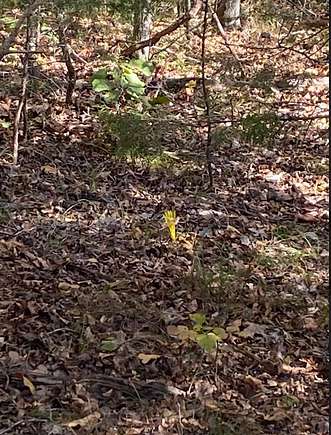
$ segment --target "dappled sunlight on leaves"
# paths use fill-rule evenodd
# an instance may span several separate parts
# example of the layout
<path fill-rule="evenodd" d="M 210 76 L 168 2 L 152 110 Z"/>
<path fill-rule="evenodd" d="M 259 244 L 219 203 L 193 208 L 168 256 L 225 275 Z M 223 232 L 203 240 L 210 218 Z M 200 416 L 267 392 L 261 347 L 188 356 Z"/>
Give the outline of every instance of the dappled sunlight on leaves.
<path fill-rule="evenodd" d="M 20 90 L 20 57 L 15 53 L 1 60 L 0 80 L 0 404 L 0 433 L 19 434 L 45 433 L 110 434 L 156 433 L 250 435 L 274 433 L 299 435 L 328 433 L 327 335 L 328 331 L 328 124 L 327 119 L 328 101 L 326 29 L 310 27 L 308 6 L 317 13 L 316 2 L 292 8 L 289 3 L 243 2 L 243 29 L 227 31 L 227 39 L 246 74 L 213 26 L 208 29 L 206 74 L 211 103 L 213 189 L 208 188 L 205 167 L 206 120 L 200 74 L 200 31 L 197 23 L 188 36 L 182 27 L 161 39 L 151 50 L 152 62 L 119 58 L 130 40 L 132 4 L 127 0 L 110 12 L 103 9 L 88 17 L 73 14 L 68 30 L 77 79 L 71 107 L 65 104 L 67 78 L 51 13 L 43 17 L 39 46 L 31 62 L 28 104 L 28 140 L 20 142 L 19 165 L 12 167 L 12 133 Z M 21 12 L 11 9 L 0 15 L 0 34 L 5 38 Z M 161 29 L 173 19 L 171 6 L 162 4 L 153 31 Z M 16 40 L 15 50 L 25 50 L 23 31 Z"/>

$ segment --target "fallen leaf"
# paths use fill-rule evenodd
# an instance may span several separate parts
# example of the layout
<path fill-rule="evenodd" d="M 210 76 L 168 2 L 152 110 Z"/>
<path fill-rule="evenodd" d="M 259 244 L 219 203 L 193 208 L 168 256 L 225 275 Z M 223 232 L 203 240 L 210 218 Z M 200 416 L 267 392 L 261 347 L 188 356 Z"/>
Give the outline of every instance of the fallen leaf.
<path fill-rule="evenodd" d="M 224 328 L 214 328 L 213 331 L 217 336 L 219 340 L 226 340 L 224 339 L 228 338 L 229 334 L 226 332 Z"/>
<path fill-rule="evenodd" d="M 312 211 L 304 214 L 300 214 L 300 212 L 297 216 L 297 220 L 302 222 L 313 223 L 317 222 L 321 219 L 322 215 L 323 214 L 319 211 Z"/>
<path fill-rule="evenodd" d="M 265 327 L 257 324 L 251 323 L 248 324 L 250 325 L 243 330 L 237 333 L 238 336 L 245 338 L 251 338 L 255 336 L 257 334 L 264 335 L 265 329 Z"/>
<path fill-rule="evenodd" d="M 95 412 L 85 417 L 71 421 L 72 422 L 67 423 L 67 426 L 71 428 L 80 427 L 87 427 L 87 426 L 91 428 L 96 424 L 99 419 L 100 419 L 101 415 L 98 411 Z"/>
<path fill-rule="evenodd" d="M 266 415 L 264 416 L 264 420 L 269 422 L 278 421 L 285 420 L 283 419 L 287 418 L 287 413 L 284 411 L 280 409 L 278 409 L 272 414 Z"/>
<path fill-rule="evenodd" d="M 139 352 L 138 357 L 144 365 L 145 364 L 146 364 L 153 360 L 160 358 L 160 355 L 154 354 L 148 354 L 140 353 Z"/>
<path fill-rule="evenodd" d="M 250 246 L 251 244 L 251 242 L 248 236 L 241 236 L 240 239 L 242 245 L 246 246 Z"/>
<path fill-rule="evenodd" d="M 317 331 L 319 328 L 319 326 L 315 319 L 311 317 L 308 317 L 304 319 L 304 327 L 306 330 L 313 331 Z"/>
<path fill-rule="evenodd" d="M 34 385 L 27 377 L 23 376 L 23 383 L 30 391 L 32 395 L 35 393 L 35 387 Z"/>
<path fill-rule="evenodd" d="M 232 322 L 227 328 L 226 326 L 226 330 L 228 333 L 232 333 L 240 331 L 240 328 L 242 321 L 243 320 L 239 319 Z"/>
<path fill-rule="evenodd" d="M 178 337 L 183 341 L 191 339 L 194 340 L 196 337 L 196 332 L 192 330 L 190 330 L 187 326 L 181 325 L 176 326 L 172 325 L 168 325 L 167 330 L 168 334 L 172 336 Z"/>
<path fill-rule="evenodd" d="M 58 289 L 61 290 L 75 290 L 79 289 L 80 286 L 76 284 L 72 284 L 65 282 L 60 282 L 58 285 Z"/>
<path fill-rule="evenodd" d="M 41 167 L 42 171 L 47 174 L 56 175 L 58 174 L 58 169 L 54 166 L 49 165 L 45 165 Z"/>

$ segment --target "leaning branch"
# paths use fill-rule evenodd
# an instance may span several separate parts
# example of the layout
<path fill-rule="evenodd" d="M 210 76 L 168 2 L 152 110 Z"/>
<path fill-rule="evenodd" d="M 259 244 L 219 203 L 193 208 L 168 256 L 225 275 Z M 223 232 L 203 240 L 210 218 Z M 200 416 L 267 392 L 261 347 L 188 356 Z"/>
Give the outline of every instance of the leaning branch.
<path fill-rule="evenodd" d="M 222 37 L 225 45 L 237 62 L 239 69 L 240 69 L 242 78 L 246 77 L 245 76 L 245 72 L 239 58 L 231 47 L 232 46 L 228 43 L 227 36 L 221 23 L 216 13 L 213 8 L 209 5 L 209 9 L 215 22 L 217 26 L 218 30 Z"/>
<path fill-rule="evenodd" d="M 155 45 L 161 38 L 173 32 L 183 25 L 187 23 L 198 14 L 201 8 L 202 4 L 202 0 L 198 0 L 193 8 L 179 18 L 167 27 L 162 30 L 154 35 L 150 38 L 139 42 L 134 44 L 123 50 L 122 55 L 125 57 L 130 57 L 137 51 L 149 46 Z"/>

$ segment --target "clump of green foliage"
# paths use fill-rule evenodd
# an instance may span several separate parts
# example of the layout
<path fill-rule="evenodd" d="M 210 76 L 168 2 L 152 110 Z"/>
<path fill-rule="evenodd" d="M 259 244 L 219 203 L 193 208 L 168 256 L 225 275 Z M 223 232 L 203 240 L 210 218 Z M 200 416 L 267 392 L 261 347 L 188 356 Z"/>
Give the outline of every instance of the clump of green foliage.
<path fill-rule="evenodd" d="M 129 157 L 133 159 L 141 157 L 155 157 L 161 153 L 160 143 L 161 139 L 161 134 L 160 130 L 154 129 L 147 115 L 138 112 L 120 113 L 114 113 L 103 109 L 100 113 L 100 117 L 106 136 L 111 139 L 112 145 L 112 150 L 113 154 L 119 157 Z"/>
<path fill-rule="evenodd" d="M 146 94 L 146 80 L 153 72 L 154 67 L 151 63 L 141 59 L 133 59 L 133 60 L 116 63 L 112 68 L 102 68 L 92 76 L 92 86 L 95 92 L 102 96 L 103 103 L 99 115 L 106 137 L 112 138 L 112 152 L 119 157 L 129 157 L 133 159 L 141 157 L 151 160 L 159 159 L 162 154 L 161 141 L 166 126 L 159 112 L 157 118 L 153 118 L 157 106 L 170 102 L 164 95 L 149 99 Z"/>
<path fill-rule="evenodd" d="M 92 86 L 95 92 L 97 92 L 101 94 L 106 103 L 115 103 L 118 107 L 119 103 L 123 103 L 128 100 L 144 101 L 145 87 L 145 83 L 142 79 L 142 77 L 149 77 L 153 72 L 153 65 L 149 62 L 139 59 L 135 59 L 128 62 L 124 62 L 114 65 L 112 69 L 103 68 L 93 74 L 92 79 Z"/>
<path fill-rule="evenodd" d="M 223 328 L 216 327 L 216 328 L 208 326 L 206 323 L 206 316 L 201 313 L 196 313 L 189 316 L 193 322 L 193 331 L 192 338 L 198 343 L 201 348 L 207 352 L 211 352 L 217 347 L 217 343 L 221 340 L 227 338 L 227 334 Z"/>
<path fill-rule="evenodd" d="M 248 115 L 242 119 L 240 123 L 241 135 L 244 140 L 255 144 L 259 144 L 264 145 L 270 142 L 270 140 L 274 138 L 276 134 L 279 129 L 280 121 L 278 117 L 275 113 L 270 112 L 261 114 L 255 113 Z"/>

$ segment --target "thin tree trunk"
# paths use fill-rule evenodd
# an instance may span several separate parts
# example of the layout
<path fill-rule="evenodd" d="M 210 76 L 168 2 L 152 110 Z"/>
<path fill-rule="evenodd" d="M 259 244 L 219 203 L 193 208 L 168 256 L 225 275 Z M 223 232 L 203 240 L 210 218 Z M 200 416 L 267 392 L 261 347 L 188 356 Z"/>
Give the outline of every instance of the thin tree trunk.
<path fill-rule="evenodd" d="M 213 184 L 213 175 L 211 157 L 211 135 L 210 102 L 209 95 L 207 87 L 206 74 L 206 44 L 208 21 L 208 14 L 209 4 L 208 0 L 204 0 L 204 19 L 203 26 L 201 60 L 202 84 L 205 107 L 205 111 L 207 120 L 207 138 L 205 148 L 206 160 L 206 164 L 209 181 L 209 187 L 212 188 Z"/>
<path fill-rule="evenodd" d="M 237 62 L 241 72 L 241 78 L 245 78 L 245 73 L 244 69 L 240 60 L 234 51 L 231 47 L 228 42 L 226 33 L 225 32 L 217 14 L 210 6 L 209 8 L 212 14 L 212 16 L 223 39 L 226 46 Z"/>
<path fill-rule="evenodd" d="M 60 45 L 67 70 L 67 78 L 66 103 L 67 106 L 71 105 L 73 101 L 73 93 L 75 88 L 76 82 L 77 77 L 75 68 L 72 61 L 71 52 L 67 43 L 66 34 L 66 29 L 64 25 L 63 19 L 60 15 L 59 20 L 59 25 L 58 32 Z"/>
<path fill-rule="evenodd" d="M 27 50 L 24 56 L 23 61 L 23 65 L 22 88 L 21 95 L 18 106 L 15 116 L 14 122 L 13 141 L 13 163 L 15 166 L 18 164 L 19 142 L 19 138 L 20 122 L 23 114 L 23 136 L 26 140 L 27 136 L 27 105 L 26 107 L 27 99 L 27 92 L 29 72 L 29 53 L 28 49 L 29 45 L 29 41 L 28 38 L 30 33 L 28 28 L 29 26 L 29 19 L 27 15 L 27 39 L 26 44 Z"/>
<path fill-rule="evenodd" d="M 38 6 L 35 11 L 35 12 L 31 18 L 31 26 L 30 47 L 30 51 L 37 51 L 38 49 L 39 44 L 40 40 L 41 24 L 41 8 L 42 7 Z"/>
<path fill-rule="evenodd" d="M 135 41 L 139 42 L 150 39 L 152 21 L 152 17 L 151 0 L 136 0 L 135 8 L 134 13 L 134 28 L 133 35 Z M 146 46 L 139 49 L 139 56 L 148 60 L 149 56 L 150 47 Z"/>

